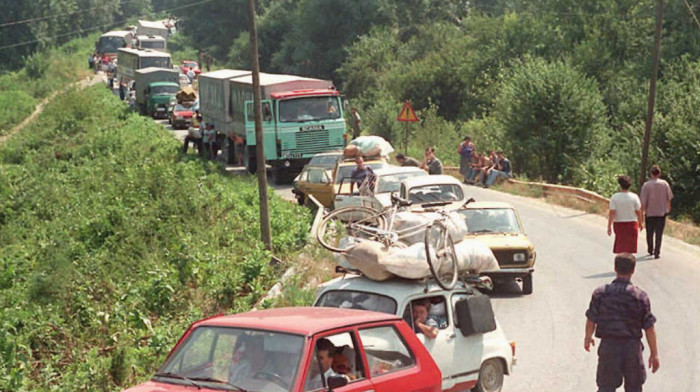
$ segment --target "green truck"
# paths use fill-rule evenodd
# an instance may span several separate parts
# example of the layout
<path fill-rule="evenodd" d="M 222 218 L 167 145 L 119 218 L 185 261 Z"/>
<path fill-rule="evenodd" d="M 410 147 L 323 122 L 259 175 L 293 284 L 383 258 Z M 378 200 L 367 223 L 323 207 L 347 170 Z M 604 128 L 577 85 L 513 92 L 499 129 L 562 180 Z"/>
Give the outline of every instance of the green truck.
<path fill-rule="evenodd" d="M 149 67 L 142 69 L 136 70 L 134 74 L 136 97 L 136 104 L 138 109 L 141 114 L 147 114 L 155 118 L 166 118 L 168 115 L 168 108 L 170 104 L 175 98 L 176 93 L 180 90 L 179 83 L 179 74 L 176 70 L 153 67 Z"/>
<path fill-rule="evenodd" d="M 263 133 L 266 164 L 271 166 L 273 181 L 278 182 L 293 178 L 314 155 L 325 151 L 343 149 L 348 137 L 339 93 L 330 81 L 291 75 L 260 73 L 260 82 L 262 98 Z M 240 70 L 220 70 L 199 75 L 200 111 L 205 123 L 215 125 L 227 164 L 235 164 L 241 156 L 242 161 L 250 173 L 256 172 L 256 143 L 253 110 L 252 75 L 250 71 Z"/>

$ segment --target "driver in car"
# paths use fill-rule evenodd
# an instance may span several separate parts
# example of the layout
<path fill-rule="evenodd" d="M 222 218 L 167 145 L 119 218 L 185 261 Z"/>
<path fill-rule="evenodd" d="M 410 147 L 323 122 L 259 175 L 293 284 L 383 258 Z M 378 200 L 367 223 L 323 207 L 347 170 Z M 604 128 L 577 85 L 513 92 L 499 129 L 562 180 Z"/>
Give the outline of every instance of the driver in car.
<path fill-rule="evenodd" d="M 256 374 L 264 371 L 267 360 L 263 347 L 264 343 L 262 337 L 251 337 L 245 338 L 240 345 L 236 345 L 237 347 L 233 355 L 233 359 L 229 371 L 228 381 L 235 385 L 240 385 L 246 380 L 251 378 Z"/>

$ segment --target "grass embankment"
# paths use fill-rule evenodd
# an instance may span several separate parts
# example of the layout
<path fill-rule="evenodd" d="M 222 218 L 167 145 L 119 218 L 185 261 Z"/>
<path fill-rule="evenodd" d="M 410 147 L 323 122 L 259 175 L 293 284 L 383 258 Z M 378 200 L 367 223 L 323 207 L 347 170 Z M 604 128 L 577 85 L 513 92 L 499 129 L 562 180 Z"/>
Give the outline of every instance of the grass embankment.
<path fill-rule="evenodd" d="M 209 315 L 247 310 L 260 298 L 280 274 L 282 267 L 270 266 L 270 255 L 259 242 L 257 188 L 252 178 L 227 177 L 217 165 L 179 154 L 180 144 L 164 129 L 150 119 L 131 114 L 110 92 L 98 85 L 82 92 L 70 91 L 47 107 L 38 120 L 0 147 L 0 339 L 0 391 L 50 390 L 115 391 L 149 377 L 190 322 Z M 291 260 L 305 243 L 310 223 L 309 211 L 272 196 L 270 204 L 275 255 Z"/>
<path fill-rule="evenodd" d="M 86 37 L 73 40 L 59 47 L 36 53 L 27 59 L 25 67 L 21 70 L 0 75 L 0 136 L 7 133 L 11 128 L 19 123 L 33 112 L 36 105 L 53 92 L 71 83 L 92 75 L 87 62 L 88 55 L 94 51 L 94 41 L 100 34 L 93 34 Z"/>

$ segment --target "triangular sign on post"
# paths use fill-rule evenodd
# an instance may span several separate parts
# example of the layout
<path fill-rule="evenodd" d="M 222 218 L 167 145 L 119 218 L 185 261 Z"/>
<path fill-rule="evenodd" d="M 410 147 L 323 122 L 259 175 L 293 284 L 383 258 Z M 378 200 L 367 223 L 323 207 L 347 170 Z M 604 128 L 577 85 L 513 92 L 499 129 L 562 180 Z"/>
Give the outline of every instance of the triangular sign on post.
<path fill-rule="evenodd" d="M 406 101 L 398 117 L 397 116 L 397 121 L 402 122 L 415 122 L 419 121 L 419 120 L 409 102 L 407 101 Z"/>

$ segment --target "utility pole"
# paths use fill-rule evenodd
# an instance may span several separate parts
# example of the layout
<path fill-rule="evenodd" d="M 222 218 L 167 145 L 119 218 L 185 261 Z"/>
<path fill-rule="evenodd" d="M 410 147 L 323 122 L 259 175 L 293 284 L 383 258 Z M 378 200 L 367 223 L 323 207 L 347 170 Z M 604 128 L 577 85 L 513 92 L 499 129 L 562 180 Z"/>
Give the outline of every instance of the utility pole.
<path fill-rule="evenodd" d="M 651 128 L 653 123 L 656 88 L 658 69 L 660 45 L 662 27 L 663 13 L 663 0 L 657 0 L 656 15 L 655 40 L 652 55 L 652 66 L 648 102 L 648 106 L 642 150 L 642 156 L 640 168 L 639 185 L 638 191 L 640 190 L 645 181 L 647 169 Z"/>
<path fill-rule="evenodd" d="M 257 35 L 256 19 L 255 21 L 256 11 L 255 0 L 248 0 L 248 14 L 250 38 L 251 57 L 254 103 L 257 172 L 259 193 L 260 219 L 261 238 L 267 250 L 271 250 L 271 232 L 269 211 L 267 182 L 262 123 L 262 118 L 261 99 Z"/>

